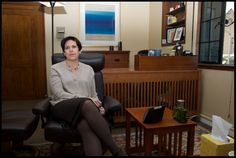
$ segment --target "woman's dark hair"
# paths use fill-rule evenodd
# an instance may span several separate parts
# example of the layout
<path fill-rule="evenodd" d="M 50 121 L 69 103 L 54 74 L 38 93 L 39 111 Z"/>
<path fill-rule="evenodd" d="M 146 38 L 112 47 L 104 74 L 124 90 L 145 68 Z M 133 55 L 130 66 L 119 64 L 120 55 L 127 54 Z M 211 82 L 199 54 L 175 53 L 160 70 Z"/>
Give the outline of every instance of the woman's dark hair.
<path fill-rule="evenodd" d="M 83 48 L 82 47 L 81 43 L 76 37 L 72 36 L 67 36 L 69 37 L 65 37 L 65 38 L 61 40 L 61 46 L 63 53 L 65 49 L 65 43 L 69 40 L 75 41 L 78 47 L 79 51 Z"/>

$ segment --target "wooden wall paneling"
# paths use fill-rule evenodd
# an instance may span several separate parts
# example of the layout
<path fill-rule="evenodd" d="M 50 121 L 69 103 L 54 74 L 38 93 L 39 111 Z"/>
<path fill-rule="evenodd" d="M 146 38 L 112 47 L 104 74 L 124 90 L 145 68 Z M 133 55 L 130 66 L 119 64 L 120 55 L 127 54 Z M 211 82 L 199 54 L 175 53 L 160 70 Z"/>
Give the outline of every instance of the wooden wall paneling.
<path fill-rule="evenodd" d="M 20 3 L 14 2 L 3 2 L 2 5 L 2 72 L 2 86 L 2 100 L 31 99 L 39 99 L 44 97 L 47 95 L 46 84 L 46 73 L 45 50 L 44 19 L 44 15 L 42 6 L 38 3 L 34 2 L 24 2 Z"/>

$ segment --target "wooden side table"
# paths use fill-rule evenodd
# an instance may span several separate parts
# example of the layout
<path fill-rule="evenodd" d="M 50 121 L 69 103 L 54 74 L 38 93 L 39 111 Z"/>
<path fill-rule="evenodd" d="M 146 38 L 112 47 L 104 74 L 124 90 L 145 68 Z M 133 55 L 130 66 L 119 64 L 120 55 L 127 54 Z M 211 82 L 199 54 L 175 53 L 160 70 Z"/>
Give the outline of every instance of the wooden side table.
<path fill-rule="evenodd" d="M 172 112 L 169 108 L 165 108 L 165 111 L 161 122 L 151 124 L 147 124 L 143 123 L 143 117 L 144 113 L 149 107 L 142 107 L 140 108 L 126 108 L 126 150 L 127 154 L 144 152 L 146 156 L 151 156 L 153 150 L 157 150 L 158 155 L 172 155 L 176 156 L 189 155 L 193 155 L 194 143 L 194 135 L 196 123 L 190 120 L 185 123 L 180 123 L 176 121 L 172 118 Z M 131 146 L 131 118 L 137 126 L 135 134 L 135 141 L 134 146 Z M 183 134 L 187 134 L 186 150 L 183 150 L 182 144 L 183 142 Z M 154 136 L 158 136 L 158 143 L 154 144 L 153 140 Z"/>

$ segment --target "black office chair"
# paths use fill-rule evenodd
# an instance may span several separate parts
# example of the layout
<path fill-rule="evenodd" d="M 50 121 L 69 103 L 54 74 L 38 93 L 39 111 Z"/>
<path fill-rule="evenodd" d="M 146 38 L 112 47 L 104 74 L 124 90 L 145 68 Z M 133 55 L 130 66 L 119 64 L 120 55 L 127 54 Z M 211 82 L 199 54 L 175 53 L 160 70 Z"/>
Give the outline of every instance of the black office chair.
<path fill-rule="evenodd" d="M 44 128 L 44 135 L 46 140 L 49 141 L 54 142 L 54 146 L 61 146 L 61 147 L 66 143 L 80 143 L 82 146 L 82 140 L 79 134 L 76 130 L 69 127 L 68 125 L 64 124 L 52 119 L 50 113 L 50 107 L 51 105 L 48 97 L 37 104 L 32 110 L 35 115 L 40 115 L 42 122 L 42 128 Z M 121 109 L 121 105 L 119 101 L 115 99 L 110 96 L 104 96 L 103 79 L 103 75 L 101 71 L 104 67 L 105 58 L 103 54 L 93 53 L 81 53 L 79 58 L 80 62 L 90 65 L 93 69 L 95 73 L 95 79 L 96 89 L 98 96 L 102 103 L 102 106 L 105 108 L 106 112 L 104 116 L 108 122 L 110 126 L 110 130 L 111 129 L 111 125 L 114 123 L 113 118 L 114 113 L 120 110 Z M 54 64 L 62 61 L 66 59 L 62 53 L 55 53 L 52 57 L 52 64 Z M 58 154 L 57 151 L 52 150 L 51 152 L 53 155 Z M 53 147 L 52 145 L 52 149 L 56 149 Z"/>
<path fill-rule="evenodd" d="M 140 52 L 139 50 L 137 54 L 141 56 L 148 56 L 148 51 L 150 50 L 140 50 Z"/>

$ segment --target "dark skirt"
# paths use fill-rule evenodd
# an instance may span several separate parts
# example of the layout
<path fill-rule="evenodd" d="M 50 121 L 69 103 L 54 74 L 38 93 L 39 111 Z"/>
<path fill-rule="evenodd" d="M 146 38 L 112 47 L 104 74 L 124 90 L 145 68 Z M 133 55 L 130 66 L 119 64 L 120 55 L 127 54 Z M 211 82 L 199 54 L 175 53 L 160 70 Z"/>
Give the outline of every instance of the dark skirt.
<path fill-rule="evenodd" d="M 74 98 L 70 99 L 64 100 L 54 105 L 51 110 L 52 110 L 52 115 L 53 119 L 58 121 L 59 122 L 63 125 L 66 123 L 67 124 L 72 128 L 76 128 L 77 125 L 81 118 L 81 108 L 83 104 L 86 100 L 91 100 L 88 98 Z"/>

